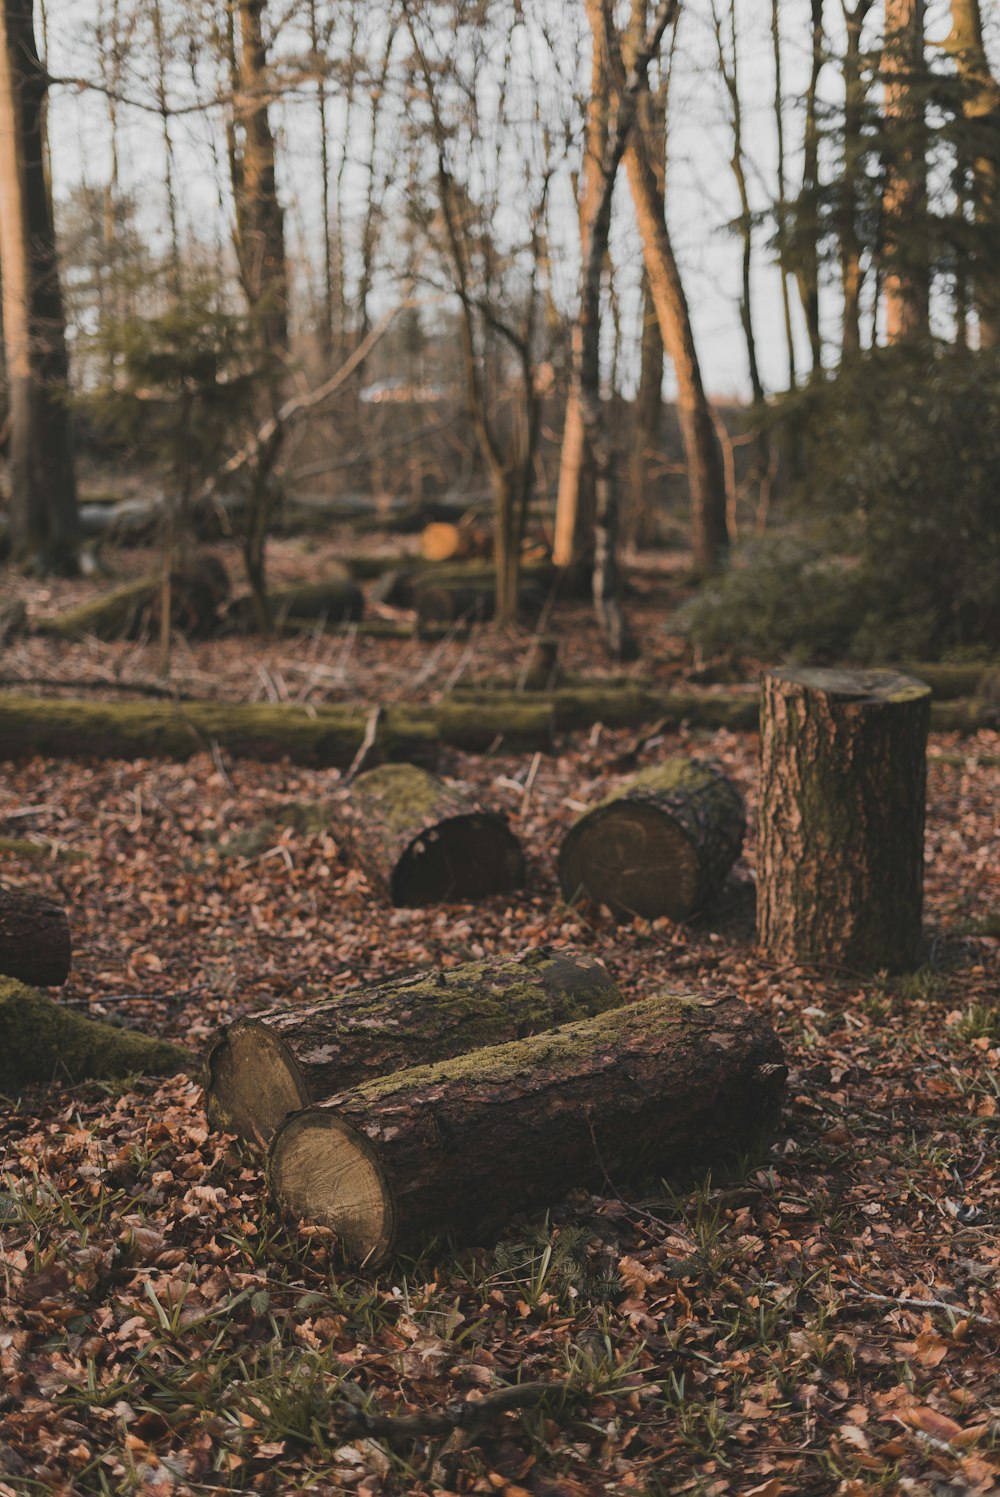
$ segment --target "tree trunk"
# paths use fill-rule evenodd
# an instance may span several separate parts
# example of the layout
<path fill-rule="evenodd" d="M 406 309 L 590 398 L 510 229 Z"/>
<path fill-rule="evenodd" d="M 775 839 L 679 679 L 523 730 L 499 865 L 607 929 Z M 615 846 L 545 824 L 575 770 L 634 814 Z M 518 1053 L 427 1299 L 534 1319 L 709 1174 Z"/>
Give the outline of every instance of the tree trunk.
<path fill-rule="evenodd" d="M 625 152 L 625 163 L 650 286 L 665 347 L 673 365 L 677 384 L 677 412 L 687 466 L 692 508 L 692 544 L 696 570 L 706 574 L 716 571 L 728 550 L 725 474 L 702 381 L 687 302 L 665 220 L 664 204 L 640 136 L 632 137 Z"/>
<path fill-rule="evenodd" d="M 863 243 L 859 227 L 860 193 L 865 180 L 864 172 L 866 147 L 863 129 L 866 99 L 862 70 L 861 40 L 863 25 L 874 0 L 857 0 L 852 10 L 843 4 L 846 33 L 846 42 L 843 62 L 844 104 L 842 177 L 839 190 L 838 227 L 841 286 L 844 304 L 842 325 L 841 354 L 844 358 L 859 354 L 861 347 L 861 294 L 863 282 L 862 261 Z"/>
<path fill-rule="evenodd" d="M 519 843 L 502 813 L 480 810 L 472 800 L 417 766 L 398 764 L 380 766 L 360 776 L 353 785 L 350 804 L 345 808 L 345 822 L 350 829 L 352 855 L 370 883 L 397 906 L 415 906 L 478 899 L 510 892 L 522 886 L 525 878 L 524 857 Z"/>
<path fill-rule="evenodd" d="M 819 298 L 819 243 L 820 231 L 819 198 L 819 157 L 820 137 L 818 84 L 825 57 L 823 10 L 823 0 L 810 0 L 811 20 L 811 67 L 805 102 L 802 185 L 796 211 L 794 260 L 796 276 L 811 352 L 811 374 L 814 378 L 822 370 L 822 345 Z"/>
<path fill-rule="evenodd" d="M 926 71 L 924 59 L 924 0 L 885 0 L 885 38 L 883 55 L 885 148 L 887 164 L 883 201 L 883 234 L 886 260 L 884 280 L 887 342 L 893 343 L 908 337 L 929 337 L 930 259 L 930 232 L 927 197 L 927 130 L 925 112 Z"/>
<path fill-rule="evenodd" d="M 559 880 L 564 898 L 570 902 L 582 892 L 620 915 L 683 920 L 717 895 L 742 846 L 746 814 L 740 792 L 717 765 L 678 756 L 645 770 L 579 819 L 564 839 L 559 852 Z"/>
<path fill-rule="evenodd" d="M 0 974 L 37 986 L 58 986 L 64 983 L 69 975 L 72 948 L 69 921 L 64 907 L 42 896 L 10 888 L 0 888 Z"/>
<path fill-rule="evenodd" d="M 193 1056 L 176 1045 L 144 1034 L 91 1020 L 53 1001 L 16 980 L 0 977 L 0 1090 L 16 1094 L 21 1087 L 34 1083 L 72 1084 L 91 1079 L 108 1079 L 136 1074 L 166 1075 L 193 1070 Z"/>
<path fill-rule="evenodd" d="M 970 130 L 961 155 L 972 162 L 972 199 L 979 238 L 973 261 L 974 299 L 982 348 L 1000 347 L 1000 274 L 996 246 L 1000 231 L 1000 82 L 993 76 L 986 53 L 978 0 L 951 0 L 952 29 L 944 45 L 954 59 L 963 90 L 962 109 Z"/>
<path fill-rule="evenodd" d="M 767 1022 L 732 997 L 714 1000 L 663 995 L 529 1038 L 390 1075 L 347 1091 L 288 1119 L 271 1142 L 267 1176 L 272 1194 L 289 1214 L 333 1227 L 347 1256 L 369 1266 L 419 1245 L 430 1235 L 480 1241 L 508 1225 L 513 1215 L 554 1205 L 572 1188 L 613 1191 L 736 1156 L 770 1134 L 777 1120 L 787 1075 L 780 1044 Z"/>
<path fill-rule="evenodd" d="M 35 47 L 32 0 L 0 0 L 0 259 L 3 269 L 3 320 L 10 424 L 10 534 L 14 556 L 42 570 L 76 571 L 77 499 L 71 444 L 65 323 L 52 216 L 43 160 L 43 114 L 47 81 Z"/>
<path fill-rule="evenodd" d="M 762 685 L 757 934 L 762 950 L 775 962 L 821 964 L 863 971 L 905 969 L 920 961 L 926 744 L 931 692 L 922 682 L 887 671 L 787 670 L 767 672 Z"/>
<path fill-rule="evenodd" d="M 288 346 L 288 286 L 283 214 L 277 195 L 275 177 L 275 144 L 267 109 L 268 84 L 267 61 L 262 22 L 266 0 L 237 0 L 240 40 L 238 63 L 238 93 L 234 105 L 235 122 L 243 137 L 234 184 L 237 224 L 237 243 L 240 274 L 249 306 L 259 319 L 263 343 L 274 350 Z"/>
<path fill-rule="evenodd" d="M 266 1144 L 287 1115 L 335 1093 L 410 1066 L 443 1060 L 489 1045 L 511 1041 L 621 1006 L 622 996 L 602 965 L 592 958 L 542 948 L 516 960 L 478 962 L 356 989 L 317 1003 L 277 1007 L 229 1025 L 213 1040 L 205 1065 L 206 1106 L 212 1126 Z"/>

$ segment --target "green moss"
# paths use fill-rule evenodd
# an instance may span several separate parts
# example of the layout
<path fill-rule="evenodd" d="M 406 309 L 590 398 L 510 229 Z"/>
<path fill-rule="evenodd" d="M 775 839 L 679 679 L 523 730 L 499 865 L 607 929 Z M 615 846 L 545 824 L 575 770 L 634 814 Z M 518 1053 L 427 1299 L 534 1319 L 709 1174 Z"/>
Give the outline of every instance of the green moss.
<path fill-rule="evenodd" d="M 78 850 L 65 848 L 46 841 L 0 837 L 0 856 L 16 857 L 35 863 L 47 862 L 55 860 L 60 861 L 80 862 L 84 860 L 84 854 Z"/>
<path fill-rule="evenodd" d="M 165 1075 L 192 1068 L 194 1058 L 180 1047 L 156 1038 L 91 1020 L 58 1004 L 16 980 L 0 977 L 0 1087 L 10 1091 L 35 1082 L 74 1082 L 139 1074 Z"/>
<path fill-rule="evenodd" d="M 359 776 L 353 787 L 353 794 L 363 812 L 366 802 L 375 802 L 380 818 L 391 832 L 405 833 L 434 818 L 447 792 L 443 783 L 424 770 L 412 764 L 401 763 L 382 765 Z"/>
<path fill-rule="evenodd" d="M 134 582 L 126 584 L 56 616 L 40 619 L 34 627 L 36 633 L 70 640 L 83 638 L 92 635 L 105 640 L 119 639 L 129 631 L 140 611 L 151 606 L 159 587 L 158 578 L 147 576 Z"/>

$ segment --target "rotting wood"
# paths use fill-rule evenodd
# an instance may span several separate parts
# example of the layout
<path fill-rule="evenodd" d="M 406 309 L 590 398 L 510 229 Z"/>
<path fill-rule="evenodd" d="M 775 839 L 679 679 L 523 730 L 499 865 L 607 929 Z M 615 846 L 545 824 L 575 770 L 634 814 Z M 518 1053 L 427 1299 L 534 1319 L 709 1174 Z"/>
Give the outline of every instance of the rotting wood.
<path fill-rule="evenodd" d="M 414 906 L 459 900 L 471 900 L 514 891 L 524 883 L 525 869 L 520 843 L 501 812 L 480 807 L 470 797 L 412 764 L 390 764 L 365 772 L 354 782 L 351 797 L 343 809 L 343 825 L 348 829 L 353 857 L 372 885 L 397 906 Z"/>
<path fill-rule="evenodd" d="M 619 915 L 682 920 L 712 901 L 742 848 L 746 814 L 739 790 L 716 763 L 675 756 L 645 769 L 581 817 L 564 837 L 559 854 L 559 880 L 564 898 L 570 901 L 582 893 Z"/>
<path fill-rule="evenodd" d="M 662 995 L 528 1038 L 389 1075 L 340 1093 L 289 1117 L 271 1140 L 267 1175 L 272 1196 L 289 1215 L 332 1228 L 349 1259 L 371 1267 L 399 1252 L 417 1250 L 431 1235 L 482 1241 L 510 1222 L 511 1216 L 557 1204 L 571 1188 L 619 1189 L 732 1158 L 768 1138 L 777 1121 L 787 1075 L 780 1043 L 765 1019 L 737 999 Z"/>
<path fill-rule="evenodd" d="M 572 1019 L 586 1018 L 622 1005 L 622 994 L 602 964 L 584 954 L 539 948 L 515 960 L 486 960 L 353 989 L 311 1004 L 281 1005 L 228 1025 L 212 1042 L 205 1063 L 206 1108 L 213 1126 L 265 1144 L 288 1114 L 333 1093 L 419 1062 L 438 1060 L 545 1030 Z"/>
<path fill-rule="evenodd" d="M 69 920 L 64 905 L 29 891 L 0 886 L 0 974 L 37 986 L 59 986 L 65 982 L 70 972 L 72 948 Z"/>

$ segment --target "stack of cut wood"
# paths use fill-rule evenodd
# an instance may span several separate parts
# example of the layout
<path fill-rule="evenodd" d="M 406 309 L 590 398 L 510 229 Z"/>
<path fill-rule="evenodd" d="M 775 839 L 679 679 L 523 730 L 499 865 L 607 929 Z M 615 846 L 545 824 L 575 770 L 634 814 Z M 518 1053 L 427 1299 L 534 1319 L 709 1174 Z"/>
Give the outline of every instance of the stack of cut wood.
<path fill-rule="evenodd" d="M 268 1144 L 267 1178 L 274 1199 L 289 1214 L 331 1227 L 350 1259 L 371 1266 L 432 1236 L 453 1234 L 466 1240 L 495 1232 L 516 1213 L 557 1203 L 572 1188 L 624 1187 L 719 1161 L 766 1139 L 778 1118 L 786 1075 L 780 1043 L 769 1025 L 739 1000 L 670 994 L 627 1005 L 599 962 L 543 949 L 509 963 L 482 963 L 363 989 L 307 1007 L 279 1008 L 229 1027 L 214 1042 L 206 1066 L 207 1106 L 212 1123 Z"/>

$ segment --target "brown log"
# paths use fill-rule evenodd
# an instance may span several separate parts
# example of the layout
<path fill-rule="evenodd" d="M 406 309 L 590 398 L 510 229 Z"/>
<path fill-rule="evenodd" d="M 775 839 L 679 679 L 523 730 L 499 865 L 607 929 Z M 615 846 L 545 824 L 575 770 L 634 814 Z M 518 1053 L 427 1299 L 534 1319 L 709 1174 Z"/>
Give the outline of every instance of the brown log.
<path fill-rule="evenodd" d="M 157 575 L 149 575 L 103 594 L 63 613 L 37 620 L 34 632 L 69 640 L 78 640 L 90 636 L 109 641 L 125 638 L 135 639 L 158 630 L 162 600 L 162 579 Z M 207 553 L 175 568 L 171 575 L 170 613 L 173 627 L 192 637 L 203 637 L 213 632 L 219 621 L 220 610 L 228 599 L 230 586 L 225 567 L 215 556 Z"/>
<path fill-rule="evenodd" d="M 786 1074 L 780 1042 L 764 1019 L 735 998 L 710 999 L 663 995 L 526 1039 L 393 1074 L 340 1093 L 289 1118 L 272 1139 L 267 1172 L 271 1193 L 289 1214 L 332 1227 L 349 1258 L 370 1265 L 441 1234 L 480 1242 L 520 1212 L 555 1205 L 572 1188 L 616 1190 L 736 1156 L 767 1136 L 777 1120 Z"/>
<path fill-rule="evenodd" d="M 467 796 L 413 764 L 391 764 L 372 769 L 355 780 L 350 801 L 344 809 L 354 858 L 372 885 L 398 907 L 479 899 L 512 891 L 524 885 L 524 859 L 520 844 L 501 812 L 482 809 Z"/>
<path fill-rule="evenodd" d="M 316 1003 L 276 1007 L 230 1025 L 213 1040 L 205 1066 L 206 1108 L 213 1127 L 265 1143 L 288 1114 L 332 1094 L 395 1070 L 539 1032 L 574 1018 L 585 1018 L 622 1004 L 621 994 L 603 966 L 591 957 L 541 948 L 517 960 L 478 962 L 356 989 Z"/>
<path fill-rule="evenodd" d="M 586 813 L 569 829 L 559 852 L 559 880 L 563 895 L 569 902 L 583 893 L 620 915 L 683 920 L 715 897 L 740 851 L 745 827 L 745 810 L 739 790 L 715 763 L 676 756 L 645 770 Z"/>
<path fill-rule="evenodd" d="M 71 935 L 67 914 L 63 906 L 45 897 L 26 891 L 0 887 L 0 974 L 37 986 L 59 986 L 67 980 L 71 963 Z"/>
<path fill-rule="evenodd" d="M 864 971 L 905 969 L 920 961 L 926 754 L 931 692 L 924 683 L 889 671 L 787 670 L 768 671 L 762 682 L 757 921 L 758 941 L 774 961 L 822 964 Z"/>

